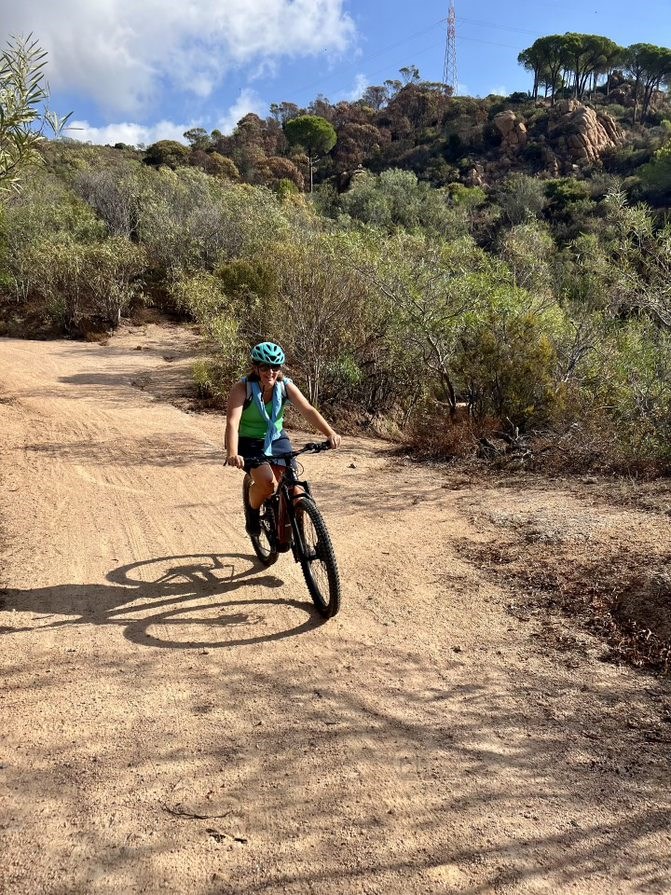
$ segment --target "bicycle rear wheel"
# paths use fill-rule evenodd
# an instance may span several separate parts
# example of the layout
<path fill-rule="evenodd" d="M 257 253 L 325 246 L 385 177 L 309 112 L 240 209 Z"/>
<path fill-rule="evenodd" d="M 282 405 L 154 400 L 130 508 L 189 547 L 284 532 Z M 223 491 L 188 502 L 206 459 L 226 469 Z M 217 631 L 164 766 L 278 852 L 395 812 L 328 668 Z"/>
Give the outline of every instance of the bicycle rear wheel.
<path fill-rule="evenodd" d="M 264 503 L 260 511 L 260 535 L 249 535 L 255 554 L 264 566 L 270 566 L 278 560 L 278 552 L 276 547 L 275 528 L 275 517 L 271 503 Z M 245 510 L 245 518 L 247 518 L 247 509 L 249 505 L 249 490 L 252 481 L 250 476 L 246 474 L 243 481 L 243 506 Z"/>
<path fill-rule="evenodd" d="M 327 618 L 334 617 L 340 607 L 340 581 L 334 549 L 324 520 L 318 508 L 309 497 L 300 497 L 294 503 L 304 549 L 299 558 L 304 577 L 311 597 L 321 615 Z"/>

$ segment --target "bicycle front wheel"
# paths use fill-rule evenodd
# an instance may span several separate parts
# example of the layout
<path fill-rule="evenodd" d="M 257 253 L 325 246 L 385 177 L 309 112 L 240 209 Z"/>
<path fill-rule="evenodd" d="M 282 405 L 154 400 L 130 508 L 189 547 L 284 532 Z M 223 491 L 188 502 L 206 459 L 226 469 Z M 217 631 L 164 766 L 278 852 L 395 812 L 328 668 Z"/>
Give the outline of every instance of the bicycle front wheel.
<path fill-rule="evenodd" d="M 275 528 L 275 517 L 270 503 L 266 503 L 261 507 L 260 516 L 260 533 L 256 535 L 249 535 L 255 554 L 264 566 L 270 566 L 278 560 L 278 552 L 276 547 Z M 243 483 L 243 506 L 245 510 L 245 516 L 247 519 L 247 511 L 249 504 L 249 490 L 252 481 L 250 476 L 246 473 Z"/>
<path fill-rule="evenodd" d="M 311 597 L 321 615 L 327 618 L 334 617 L 340 607 L 340 581 L 334 549 L 324 520 L 318 508 L 309 497 L 301 497 L 294 501 L 303 549 L 298 555 L 307 586 Z"/>

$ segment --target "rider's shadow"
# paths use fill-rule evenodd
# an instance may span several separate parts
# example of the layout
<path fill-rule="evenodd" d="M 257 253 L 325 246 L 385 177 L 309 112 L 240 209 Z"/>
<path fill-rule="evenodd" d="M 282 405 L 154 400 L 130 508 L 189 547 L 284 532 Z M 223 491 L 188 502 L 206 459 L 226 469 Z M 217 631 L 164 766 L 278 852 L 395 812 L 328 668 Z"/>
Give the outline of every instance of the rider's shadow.
<path fill-rule="evenodd" d="M 310 603 L 279 597 L 260 597 L 255 594 L 228 597 L 244 589 L 280 588 L 285 582 L 272 574 L 256 575 L 263 567 L 256 560 L 242 554 L 163 557 L 118 567 L 106 576 L 110 584 L 68 584 L 26 590 L 10 589 L 0 592 L 0 609 L 28 612 L 41 616 L 37 623 L 28 627 L 0 626 L 0 635 L 85 624 L 122 626 L 126 638 L 143 645 L 173 648 L 231 647 L 279 639 L 301 633 L 323 622 Z M 300 609 L 309 617 L 299 625 L 269 633 L 223 640 L 179 637 L 179 630 L 196 626 L 215 630 L 221 635 L 224 628 L 258 627 L 268 609 L 282 606 Z M 158 628 L 161 636 L 148 633 Z"/>

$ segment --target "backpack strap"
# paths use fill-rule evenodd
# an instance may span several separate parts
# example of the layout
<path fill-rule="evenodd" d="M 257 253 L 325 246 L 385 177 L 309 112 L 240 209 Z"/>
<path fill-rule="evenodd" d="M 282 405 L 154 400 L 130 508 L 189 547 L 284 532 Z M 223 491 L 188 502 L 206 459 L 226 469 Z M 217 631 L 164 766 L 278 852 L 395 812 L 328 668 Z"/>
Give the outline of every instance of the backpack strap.
<path fill-rule="evenodd" d="M 253 399 L 253 392 L 252 383 L 246 375 L 242 380 L 246 386 L 246 397 L 243 406 L 243 411 L 247 409 L 251 404 Z M 285 378 L 285 379 L 280 380 L 282 403 L 283 407 L 289 400 L 287 393 L 286 384 L 288 382 L 292 382 L 292 379 Z"/>
<path fill-rule="evenodd" d="M 246 396 L 245 400 L 243 404 L 243 411 L 247 409 L 251 404 L 253 397 L 252 385 L 248 378 L 249 377 L 244 376 L 242 381 L 246 384 Z"/>

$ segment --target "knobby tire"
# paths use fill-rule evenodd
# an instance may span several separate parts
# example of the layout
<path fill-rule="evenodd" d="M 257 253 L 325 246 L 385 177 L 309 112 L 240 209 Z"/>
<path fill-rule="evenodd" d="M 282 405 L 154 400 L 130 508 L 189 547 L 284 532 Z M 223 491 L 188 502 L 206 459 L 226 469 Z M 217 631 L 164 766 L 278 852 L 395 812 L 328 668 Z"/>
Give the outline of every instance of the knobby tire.
<path fill-rule="evenodd" d="M 296 500 L 294 505 L 297 512 L 305 550 L 305 554 L 299 557 L 304 577 L 311 597 L 319 613 L 326 618 L 334 617 L 340 608 L 340 579 L 334 549 L 324 520 L 318 508 L 310 498 L 302 497 Z"/>

